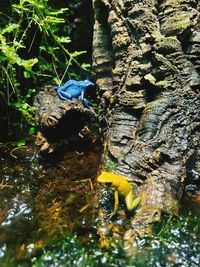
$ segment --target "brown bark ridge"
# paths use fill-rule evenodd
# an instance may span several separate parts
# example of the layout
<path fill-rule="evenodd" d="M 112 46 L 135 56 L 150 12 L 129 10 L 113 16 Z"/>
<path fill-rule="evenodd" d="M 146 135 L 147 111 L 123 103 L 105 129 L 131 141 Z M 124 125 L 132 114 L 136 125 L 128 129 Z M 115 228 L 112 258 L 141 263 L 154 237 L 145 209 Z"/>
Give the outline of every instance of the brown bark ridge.
<path fill-rule="evenodd" d="M 81 101 L 79 99 L 65 100 L 66 101 L 60 100 L 52 86 L 46 86 L 37 94 L 34 101 L 34 105 L 36 108 L 36 115 L 35 120 L 38 127 L 38 132 L 36 138 L 36 143 L 39 147 L 41 152 L 47 155 L 48 154 L 56 151 L 61 148 L 64 150 L 68 147 L 78 144 L 87 145 L 87 147 L 90 143 L 93 147 L 95 142 L 100 140 L 99 137 L 99 133 L 97 123 L 97 118 L 95 113 L 93 109 L 85 108 Z"/>
<path fill-rule="evenodd" d="M 196 173 L 199 180 L 200 167 L 199 156 L 200 97 L 199 99 L 200 84 L 200 2 L 196 0 L 145 0 L 141 1 L 135 0 L 93 0 L 95 20 L 93 42 L 93 64 L 97 74 L 97 85 L 100 102 L 100 118 L 101 126 L 104 130 L 104 155 L 103 168 L 107 169 L 111 165 L 116 167 L 111 172 L 127 176 L 138 186 L 142 200 L 137 212 L 131 219 L 131 227 L 124 235 L 125 247 L 129 253 L 134 247 L 136 237 L 150 234 L 154 223 L 159 220 L 162 211 L 174 215 L 178 215 L 179 204 L 188 173 Z M 193 162 L 189 159 L 193 157 Z"/>

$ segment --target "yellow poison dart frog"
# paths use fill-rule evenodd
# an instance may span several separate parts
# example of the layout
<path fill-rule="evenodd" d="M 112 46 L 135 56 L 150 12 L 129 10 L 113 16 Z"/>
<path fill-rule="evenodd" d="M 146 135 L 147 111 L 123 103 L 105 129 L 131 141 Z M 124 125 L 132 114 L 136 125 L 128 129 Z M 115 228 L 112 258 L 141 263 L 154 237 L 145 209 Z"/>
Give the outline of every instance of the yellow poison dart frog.
<path fill-rule="evenodd" d="M 119 175 L 111 173 L 104 171 L 103 170 L 99 176 L 98 175 L 97 181 L 102 184 L 104 184 L 108 186 L 110 185 L 110 189 L 114 191 L 114 206 L 113 215 L 117 213 L 119 202 L 119 195 L 125 197 L 125 201 L 127 209 L 130 211 L 137 207 L 139 204 L 141 200 L 141 197 L 138 197 L 134 199 L 132 189 L 132 185 L 125 179 L 128 179 L 124 176 Z"/>

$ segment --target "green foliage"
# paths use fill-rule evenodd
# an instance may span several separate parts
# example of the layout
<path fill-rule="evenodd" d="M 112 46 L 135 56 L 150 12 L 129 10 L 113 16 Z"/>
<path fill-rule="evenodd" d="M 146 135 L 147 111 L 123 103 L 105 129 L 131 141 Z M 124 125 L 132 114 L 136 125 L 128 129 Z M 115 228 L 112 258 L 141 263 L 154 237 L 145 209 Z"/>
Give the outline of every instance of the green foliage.
<path fill-rule="evenodd" d="M 88 64 L 82 65 L 76 59 L 87 51 L 82 51 L 70 53 L 66 47 L 71 41 L 69 36 L 65 36 L 64 23 L 67 23 L 63 16 L 68 12 L 68 8 L 61 8 L 57 10 L 51 6 L 49 0 L 21 0 L 15 2 L 5 11 L 0 13 L 0 70 L 1 74 L 0 87 L 0 95 L 7 107 L 17 109 L 22 115 L 22 116 L 29 124 L 34 125 L 34 109 L 31 105 L 31 100 L 41 83 L 48 81 L 54 82 L 59 85 L 63 82 L 67 74 L 70 76 L 70 67 L 72 73 L 72 66 L 75 65 L 86 71 L 90 71 Z"/>
<path fill-rule="evenodd" d="M 91 240 L 90 245 L 83 245 L 76 237 L 72 236 L 66 236 L 65 238 L 61 237 L 60 239 L 55 239 L 53 244 L 51 244 L 51 249 L 46 249 L 40 258 L 33 260 L 32 267 L 52 267 L 56 266 L 63 267 L 69 266 L 84 267 L 91 266 L 89 267 L 108 266 L 117 266 L 119 267 L 126 266 L 126 260 L 124 252 L 121 246 L 117 246 L 113 245 L 109 250 L 104 250 L 100 248 L 95 240 Z"/>
<path fill-rule="evenodd" d="M 23 139 L 21 140 L 15 141 L 11 143 L 12 146 L 17 147 L 22 147 L 26 145 L 26 141 Z"/>
<path fill-rule="evenodd" d="M 111 160 L 111 159 L 108 158 L 106 161 L 105 168 L 106 171 L 111 172 L 115 170 L 116 169 L 116 165 L 117 163 L 116 162 Z"/>
<path fill-rule="evenodd" d="M 127 257 L 123 249 L 123 244 L 112 245 L 109 250 L 101 249 L 98 245 L 98 241 L 93 239 L 86 245 L 81 244 L 79 240 L 76 237 L 68 236 L 64 238 L 62 237 L 55 239 L 53 243 L 48 248 L 44 250 L 42 255 L 38 259 L 34 258 L 32 266 L 34 267 L 73 266 L 82 267 L 91 266 L 103 266 L 110 267 L 116 266 L 121 267 L 132 266 L 145 267 L 166 266 L 170 267 L 179 266 L 186 266 L 195 267 L 199 266 L 199 259 L 200 255 L 199 244 L 199 229 L 195 228 L 198 223 L 198 217 L 191 214 L 185 217 L 175 218 L 171 217 L 163 222 L 164 225 L 158 234 L 153 237 L 146 237 L 142 239 L 138 239 L 138 251 L 131 257 Z"/>

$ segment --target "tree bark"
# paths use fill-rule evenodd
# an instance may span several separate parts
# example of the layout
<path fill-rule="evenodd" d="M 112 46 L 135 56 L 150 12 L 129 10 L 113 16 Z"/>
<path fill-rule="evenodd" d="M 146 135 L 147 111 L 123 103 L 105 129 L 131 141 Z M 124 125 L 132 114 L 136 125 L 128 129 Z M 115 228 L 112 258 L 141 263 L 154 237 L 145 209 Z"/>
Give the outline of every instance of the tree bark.
<path fill-rule="evenodd" d="M 131 251 L 134 247 L 135 237 L 150 234 L 154 223 L 160 219 L 161 212 L 178 215 L 180 201 L 187 176 L 193 179 L 194 173 L 199 180 L 200 167 L 199 123 L 200 101 L 199 95 L 200 89 L 200 4 L 198 0 L 180 0 L 176 1 L 168 0 L 145 0 L 141 1 L 133 0 L 93 0 L 95 20 L 93 42 L 93 65 L 96 70 L 98 93 L 100 100 L 100 121 L 104 136 L 104 142 L 103 169 L 108 169 L 110 165 L 115 167 L 112 171 L 126 176 L 131 179 L 142 198 L 139 208 L 136 213 L 131 219 L 131 226 L 124 236 L 126 250 Z"/>

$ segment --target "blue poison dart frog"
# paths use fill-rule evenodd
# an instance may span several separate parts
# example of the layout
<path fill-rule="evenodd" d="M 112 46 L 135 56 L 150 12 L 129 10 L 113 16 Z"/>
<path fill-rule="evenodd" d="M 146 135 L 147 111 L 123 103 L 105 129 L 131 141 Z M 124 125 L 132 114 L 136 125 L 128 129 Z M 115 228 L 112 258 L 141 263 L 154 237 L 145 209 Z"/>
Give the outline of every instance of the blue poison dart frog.
<path fill-rule="evenodd" d="M 69 80 L 62 86 L 60 87 L 54 87 L 54 88 L 58 95 L 61 100 L 69 100 L 75 98 L 76 98 L 80 99 L 84 106 L 88 108 L 90 108 L 88 104 L 84 99 L 84 94 L 87 89 L 94 86 L 94 85 L 95 84 L 88 80 L 80 80 L 82 81 L 72 80 L 73 79 Z"/>

